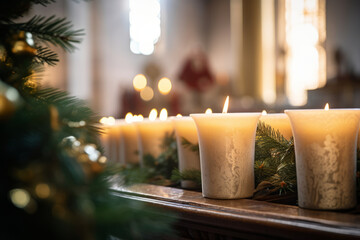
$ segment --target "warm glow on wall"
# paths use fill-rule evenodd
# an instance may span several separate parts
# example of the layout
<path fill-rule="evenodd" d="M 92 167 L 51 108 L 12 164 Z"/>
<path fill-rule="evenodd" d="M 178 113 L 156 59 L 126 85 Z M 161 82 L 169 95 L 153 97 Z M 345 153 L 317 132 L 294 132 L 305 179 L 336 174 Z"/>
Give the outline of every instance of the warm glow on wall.
<path fill-rule="evenodd" d="M 133 85 L 135 90 L 139 92 L 145 88 L 147 84 L 147 80 L 145 76 L 142 74 L 138 74 L 134 77 L 133 81 Z"/>
<path fill-rule="evenodd" d="M 325 22 L 325 0 L 285 0 L 286 38 L 286 47 L 287 51 L 286 58 L 286 91 L 290 104 L 297 106 L 305 105 L 307 102 L 307 90 L 314 89 L 324 86 L 326 82 L 326 60 L 325 52 L 322 45 L 326 37 Z"/>
<path fill-rule="evenodd" d="M 165 95 L 169 93 L 171 90 L 172 89 L 172 85 L 170 79 L 163 77 L 165 78 L 160 79 L 158 83 L 158 88 L 161 94 Z"/>

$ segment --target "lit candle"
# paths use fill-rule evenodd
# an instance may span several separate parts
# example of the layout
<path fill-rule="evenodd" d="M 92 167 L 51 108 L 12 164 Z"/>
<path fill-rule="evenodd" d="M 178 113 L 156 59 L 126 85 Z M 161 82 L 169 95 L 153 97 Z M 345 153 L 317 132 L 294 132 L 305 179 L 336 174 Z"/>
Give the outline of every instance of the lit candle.
<path fill-rule="evenodd" d="M 298 202 L 300 207 L 315 209 L 348 209 L 356 206 L 356 148 L 357 134 L 359 129 L 360 115 L 360 109 L 333 109 L 317 110 L 313 109 L 311 110 L 284 110 L 290 119 L 294 136 L 295 146 L 297 178 L 298 192 Z"/>
<path fill-rule="evenodd" d="M 285 113 L 269 113 L 269 114 L 264 110 L 259 120 L 260 121 L 265 123 L 266 124 L 271 126 L 275 131 L 278 130 L 282 134 L 285 139 L 289 140 L 292 136 L 292 131 L 290 121 L 288 117 Z"/>
<path fill-rule="evenodd" d="M 134 122 L 143 120 L 137 116 L 133 116 L 130 112 L 125 117 L 125 121 L 122 123 L 121 128 L 121 137 L 122 139 L 121 144 L 122 142 L 121 151 L 121 157 L 125 163 L 134 164 L 140 163 L 139 162 L 138 147 L 138 143 L 137 130 L 135 125 Z"/>
<path fill-rule="evenodd" d="M 101 126 L 104 132 L 100 137 L 102 144 L 104 147 L 105 154 L 108 158 L 110 162 L 117 163 L 123 163 L 123 162 L 120 156 L 121 138 L 120 125 L 122 121 L 123 120 L 117 120 L 112 117 L 108 117 L 108 118 L 105 117 L 100 120 Z"/>
<path fill-rule="evenodd" d="M 109 155 L 110 150 L 109 147 L 109 142 L 108 125 L 108 118 L 106 117 L 102 117 L 99 122 L 100 122 L 100 125 L 97 125 L 101 128 L 102 132 L 100 135 L 100 140 L 101 144 L 103 147 L 104 151 L 104 155 L 108 157 Z"/>
<path fill-rule="evenodd" d="M 161 146 L 163 141 L 166 134 L 170 134 L 173 130 L 172 122 L 167 119 L 167 112 L 164 108 L 160 113 L 159 119 L 156 119 L 157 113 L 155 108 L 150 113 L 148 119 L 144 119 L 144 121 L 134 123 L 137 125 L 138 132 L 140 161 L 140 163 L 143 167 L 143 157 L 148 154 L 149 154 L 156 158 L 161 154 L 163 150 Z"/>
<path fill-rule="evenodd" d="M 225 102 L 222 114 L 189 114 L 195 121 L 197 128 L 199 140 L 202 183 L 202 192 L 204 197 L 220 199 L 234 199 L 252 197 L 254 189 L 254 158 L 255 138 L 257 123 L 261 113 L 227 113 L 228 99 Z"/>
<path fill-rule="evenodd" d="M 172 118 L 175 129 L 177 145 L 178 152 L 179 166 L 179 172 L 183 172 L 187 170 L 200 170 L 200 161 L 199 154 L 184 146 L 183 141 L 186 140 L 193 144 L 198 144 L 198 139 L 196 127 L 194 120 L 190 117 L 180 117 Z M 197 187 L 193 181 L 185 180 L 181 180 L 181 187 L 184 188 L 192 189 Z"/>

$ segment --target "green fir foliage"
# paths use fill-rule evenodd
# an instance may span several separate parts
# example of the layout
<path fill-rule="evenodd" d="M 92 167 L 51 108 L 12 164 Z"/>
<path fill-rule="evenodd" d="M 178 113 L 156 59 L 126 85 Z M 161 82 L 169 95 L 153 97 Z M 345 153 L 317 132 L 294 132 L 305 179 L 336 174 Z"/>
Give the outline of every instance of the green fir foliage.
<path fill-rule="evenodd" d="M 189 180 L 195 182 L 198 188 L 201 189 L 201 173 L 199 170 L 195 169 L 188 169 L 181 172 L 180 173 L 179 169 L 174 169 L 172 173 L 171 179 L 174 183 L 178 183 L 179 184 L 181 180 Z"/>
<path fill-rule="evenodd" d="M 193 152 L 197 153 L 199 156 L 199 144 L 194 144 L 190 142 L 190 141 L 183 137 L 182 138 L 182 143 L 181 141 L 182 146 L 183 146 Z"/>
<path fill-rule="evenodd" d="M 149 183 L 153 184 L 167 186 L 171 186 L 175 184 L 171 180 L 172 171 L 178 167 L 178 160 L 176 140 L 174 131 L 170 133 L 166 133 L 161 144 L 162 152 L 157 158 L 149 154 L 144 155 L 142 160 L 144 166 L 142 167 L 139 165 L 128 165 L 124 167 L 121 172 L 123 179 L 124 183 L 127 185 L 138 183 Z"/>
<path fill-rule="evenodd" d="M 43 43 L 47 44 L 50 43 L 54 45 L 62 48 L 67 51 L 71 51 L 75 49 L 75 44 L 81 42 L 80 37 L 84 35 L 83 30 L 72 30 L 72 24 L 64 18 L 57 18 L 54 15 L 49 17 L 40 16 L 36 15 L 29 20 L 25 22 L 21 23 L 10 22 L 7 26 L 10 30 L 19 31 L 23 31 L 27 33 L 31 33 L 34 39 L 39 43 Z"/>
<path fill-rule="evenodd" d="M 49 43 L 70 52 L 80 40 L 82 31 L 72 29 L 72 24 L 63 18 L 35 16 L 28 21 L 23 22 L 19 18 L 25 15 L 34 4 L 49 5 L 53 0 L 5 0 L 0 2 L 0 104 L 0 154 L 1 196 L 0 200 L 1 212 L 0 219 L 2 223 L 0 239 L 109 239 L 110 235 L 122 239 L 158 239 L 172 233 L 170 227 L 173 219 L 170 215 L 133 201 L 118 197 L 110 188 L 117 169 L 105 165 L 98 139 L 99 129 L 96 125 L 98 118 L 84 102 L 55 89 L 43 89 L 39 83 L 44 64 L 53 65 L 58 61 L 57 54 L 48 48 Z M 19 205 L 14 194 L 20 192 L 27 200 L 24 205 Z M 162 156 L 167 159 L 173 154 Z"/>
<path fill-rule="evenodd" d="M 254 165 L 256 189 L 254 197 L 257 198 L 261 198 L 261 196 L 267 196 L 271 194 L 285 194 L 289 191 L 294 193 L 296 190 L 296 175 L 295 156 L 293 139 L 288 140 L 283 137 L 278 130 L 276 131 L 268 125 L 260 121 L 257 127 L 255 146 L 255 161 Z"/>

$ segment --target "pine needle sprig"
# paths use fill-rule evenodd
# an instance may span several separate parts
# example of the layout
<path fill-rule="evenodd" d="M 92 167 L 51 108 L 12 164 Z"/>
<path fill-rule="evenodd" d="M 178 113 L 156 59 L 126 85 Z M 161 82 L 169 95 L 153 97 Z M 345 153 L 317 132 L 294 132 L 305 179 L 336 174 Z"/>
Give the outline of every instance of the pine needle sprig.
<path fill-rule="evenodd" d="M 36 48 L 37 51 L 34 57 L 34 61 L 41 64 L 45 64 L 46 63 L 51 66 L 55 66 L 59 61 L 58 55 L 50 49 L 48 47 L 38 46 Z"/>
<path fill-rule="evenodd" d="M 65 50 L 70 52 L 75 49 L 75 44 L 81 42 L 80 36 L 84 36 L 83 30 L 72 30 L 73 25 L 68 21 L 66 21 L 66 18 L 56 18 L 54 15 L 47 18 L 43 16 L 36 15 L 28 21 L 23 23 L 18 23 L 12 22 L 6 25 L 8 28 L 19 31 L 23 31 L 28 32 L 32 34 L 35 40 L 45 43 L 45 44 L 50 43 L 55 46 L 59 46 Z"/>
<path fill-rule="evenodd" d="M 259 122 L 256 135 L 255 148 L 255 162 L 254 166 L 256 187 L 255 198 L 260 199 L 265 196 L 266 197 L 274 194 L 283 195 L 289 192 L 296 192 L 296 177 L 295 154 L 293 139 L 288 140 L 283 137 L 279 131 L 275 131 L 272 127 L 262 122 Z"/>
<path fill-rule="evenodd" d="M 54 89 L 50 88 L 45 88 L 47 89 L 42 89 L 31 95 L 33 97 L 39 101 L 52 105 L 56 107 L 59 114 L 59 118 L 63 121 L 59 124 L 65 125 L 68 133 L 72 133 L 77 135 L 87 135 L 91 137 L 91 139 L 86 139 L 91 142 L 94 142 L 100 132 L 101 134 L 101 129 L 97 125 L 99 117 L 88 107 L 87 107 L 85 102 L 69 95 L 68 93 Z M 84 122 L 77 127 L 73 127 L 77 124 L 69 124 L 76 122 L 84 121 L 85 118 L 86 122 Z"/>
<path fill-rule="evenodd" d="M 194 144 L 190 142 L 190 141 L 183 137 L 182 136 L 181 141 L 182 146 L 183 146 L 191 151 L 196 153 L 199 154 L 199 144 Z"/>
<path fill-rule="evenodd" d="M 274 129 L 270 126 L 260 121 L 258 124 L 257 129 L 256 137 L 257 143 L 260 147 L 267 149 L 273 149 L 280 152 L 284 151 L 288 148 L 289 144 L 289 143 L 282 135 L 279 131 Z"/>
<path fill-rule="evenodd" d="M 55 0 L 29 0 L 35 4 L 39 4 L 43 6 L 46 6 L 52 3 L 54 3 L 57 1 Z"/>
<path fill-rule="evenodd" d="M 201 171 L 196 169 L 188 169 L 181 172 L 180 171 L 180 170 L 176 168 L 172 172 L 171 180 L 176 183 L 180 183 L 181 180 L 189 180 L 195 182 L 198 188 L 201 188 Z"/>
<path fill-rule="evenodd" d="M 167 186 L 175 184 L 170 180 L 172 175 L 172 171 L 178 167 L 177 143 L 176 143 L 175 132 L 165 134 L 162 142 L 161 147 L 164 151 L 157 157 L 152 156 L 154 155 L 148 154 L 144 155 L 142 160 L 143 162 L 143 168 L 138 165 L 124 168 L 121 172 L 122 177 L 123 176 L 125 184 L 129 185 L 136 183 L 149 183 L 157 185 L 162 185 Z"/>

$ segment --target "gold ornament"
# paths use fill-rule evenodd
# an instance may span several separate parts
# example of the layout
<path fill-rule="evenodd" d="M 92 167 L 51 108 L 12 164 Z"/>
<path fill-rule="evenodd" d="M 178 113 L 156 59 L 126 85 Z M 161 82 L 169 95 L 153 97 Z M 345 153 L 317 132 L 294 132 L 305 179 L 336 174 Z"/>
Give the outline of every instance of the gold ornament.
<path fill-rule="evenodd" d="M 15 88 L 11 87 L 0 81 L 0 119 L 6 118 L 11 116 L 15 110 L 18 105 L 21 104 L 21 100 L 20 96 L 18 92 Z"/>
<path fill-rule="evenodd" d="M 29 45 L 29 38 L 26 38 L 25 36 L 25 32 L 21 31 L 16 38 L 18 39 L 14 42 L 12 49 L 12 52 L 17 55 L 28 56 L 34 56 L 36 53 L 36 49 Z"/>

